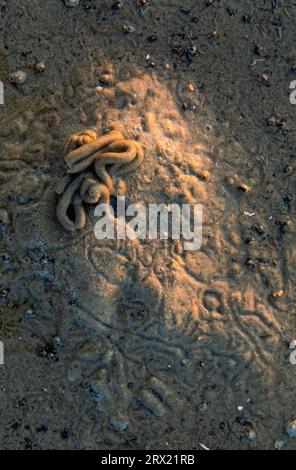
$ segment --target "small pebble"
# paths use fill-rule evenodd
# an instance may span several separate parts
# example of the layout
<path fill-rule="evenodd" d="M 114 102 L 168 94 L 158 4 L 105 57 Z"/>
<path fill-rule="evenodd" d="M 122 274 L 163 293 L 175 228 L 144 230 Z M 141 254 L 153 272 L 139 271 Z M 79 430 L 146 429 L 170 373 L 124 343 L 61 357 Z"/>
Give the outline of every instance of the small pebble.
<path fill-rule="evenodd" d="M 25 314 L 27 317 L 31 317 L 34 316 L 33 311 L 30 307 L 29 310 L 28 308 L 25 312 Z"/>
<path fill-rule="evenodd" d="M 250 440 L 254 440 L 256 438 L 256 434 L 253 430 L 249 430 L 247 434 L 248 439 Z"/>
<path fill-rule="evenodd" d="M 0 292 L 0 298 L 1 300 L 5 300 L 8 296 L 9 292 L 7 289 L 1 289 Z"/>
<path fill-rule="evenodd" d="M 128 420 L 123 418 L 123 417 L 118 418 L 114 416 L 112 416 L 111 419 L 111 424 L 115 431 L 121 432 L 126 430 L 128 426 Z"/>
<path fill-rule="evenodd" d="M 198 406 L 198 411 L 202 412 L 203 414 L 206 410 L 207 412 L 208 406 L 206 403 L 200 403 Z"/>
<path fill-rule="evenodd" d="M 270 116 L 267 119 L 267 124 L 270 126 L 275 126 L 277 121 L 277 118 L 274 114 Z"/>
<path fill-rule="evenodd" d="M 292 438 L 296 438 L 296 419 L 287 424 L 286 429 L 286 433 Z"/>
<path fill-rule="evenodd" d="M 274 444 L 274 448 L 278 450 L 283 449 L 281 448 L 285 445 L 285 441 L 281 440 L 276 440 Z"/>
<path fill-rule="evenodd" d="M 239 190 L 245 193 L 251 192 L 250 191 L 251 189 L 250 188 L 247 184 L 243 183 L 239 185 Z"/>
<path fill-rule="evenodd" d="M 190 57 L 191 56 L 195 56 L 197 54 L 198 50 L 196 45 L 192 44 L 188 47 L 187 51 Z"/>
<path fill-rule="evenodd" d="M 75 7 L 79 5 L 80 0 L 64 0 L 64 2 L 65 6 L 70 7 Z"/>
<path fill-rule="evenodd" d="M 188 85 L 188 91 L 193 92 L 194 91 L 194 87 L 190 82 Z"/>
<path fill-rule="evenodd" d="M 124 5 L 124 0 L 118 0 L 113 4 L 112 8 L 115 9 L 121 9 Z"/>
<path fill-rule="evenodd" d="M 277 291 L 272 292 L 272 297 L 275 298 L 279 298 L 283 296 L 284 295 L 284 291 L 282 289 Z"/>
<path fill-rule="evenodd" d="M 9 222 L 9 216 L 8 212 L 4 209 L 0 209 L 0 223 L 4 224 L 8 224 Z"/>
<path fill-rule="evenodd" d="M 275 126 L 281 129 L 285 128 L 287 124 L 287 120 L 282 116 L 280 116 L 276 114 L 273 114 L 267 118 L 267 125 L 272 127 L 276 127 Z"/>
<path fill-rule="evenodd" d="M 260 78 L 262 82 L 268 82 L 269 80 L 269 76 L 266 74 L 264 73 L 260 75 Z"/>
<path fill-rule="evenodd" d="M 219 33 L 216 31 L 212 31 L 208 33 L 208 37 L 211 39 L 215 39 L 215 40 L 219 38 Z"/>
<path fill-rule="evenodd" d="M 135 29 L 132 25 L 126 24 L 124 24 L 123 27 L 123 31 L 126 33 L 132 33 L 136 30 Z"/>
<path fill-rule="evenodd" d="M 210 449 L 202 443 L 198 442 L 200 443 L 198 443 L 200 447 L 204 450 L 209 451 Z"/>
<path fill-rule="evenodd" d="M 154 42 L 158 40 L 158 37 L 155 35 L 153 34 L 147 37 L 147 41 L 152 42 Z"/>
<path fill-rule="evenodd" d="M 53 345 L 56 347 L 62 347 L 63 345 L 60 337 L 59 336 L 55 336 L 53 339 Z"/>
<path fill-rule="evenodd" d="M 19 70 L 21 71 L 14 72 L 10 77 L 10 82 L 17 85 L 18 84 L 22 84 L 26 82 L 27 78 L 27 74 L 23 71 Z"/>
<path fill-rule="evenodd" d="M 112 84 L 114 80 L 114 78 L 112 74 L 108 73 L 103 73 L 100 78 L 100 81 L 105 84 L 108 85 L 112 85 Z"/>
<path fill-rule="evenodd" d="M 41 61 L 42 62 L 37 62 L 35 65 L 35 70 L 39 73 L 40 73 L 44 72 L 45 68 L 45 63 Z"/>

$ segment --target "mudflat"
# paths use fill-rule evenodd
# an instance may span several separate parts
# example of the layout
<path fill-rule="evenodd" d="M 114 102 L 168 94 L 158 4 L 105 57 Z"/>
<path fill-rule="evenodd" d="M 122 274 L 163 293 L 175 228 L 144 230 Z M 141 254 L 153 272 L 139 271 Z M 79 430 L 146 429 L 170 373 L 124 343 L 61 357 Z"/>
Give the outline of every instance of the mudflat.
<path fill-rule="evenodd" d="M 296 58 L 294 50 L 295 5 L 293 1 L 144 0 L 63 2 L 0 0 L 0 77 L 3 93 L 0 109 L 0 339 L 4 348 L 4 364 L 0 366 L 0 449 L 296 449 L 295 401 L 296 369 L 293 353 L 296 344 L 295 295 L 295 112 L 292 81 L 296 79 Z M 83 223 L 68 231 L 56 215 L 59 196 L 55 190 L 66 175 L 65 150 L 69 144 L 84 145 L 95 136 L 103 136 L 112 130 L 120 133 L 131 150 L 133 141 L 144 152 L 143 162 L 125 174 L 112 175 L 112 183 L 127 205 L 172 204 L 202 205 L 202 242 L 199 249 L 187 250 L 179 239 L 99 239 L 94 235 L 96 192 L 80 194 L 79 207 L 83 207 Z M 117 161 L 112 153 L 122 150 L 122 143 L 108 149 L 109 163 Z M 109 203 L 114 206 L 112 187 Z"/>

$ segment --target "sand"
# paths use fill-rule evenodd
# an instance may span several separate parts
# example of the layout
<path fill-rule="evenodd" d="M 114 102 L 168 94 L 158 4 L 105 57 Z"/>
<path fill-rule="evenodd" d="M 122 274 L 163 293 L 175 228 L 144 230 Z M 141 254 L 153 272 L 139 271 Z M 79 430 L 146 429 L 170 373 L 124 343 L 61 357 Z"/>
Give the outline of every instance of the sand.
<path fill-rule="evenodd" d="M 296 441 L 285 432 L 285 425 L 296 417 L 294 398 L 296 366 L 289 362 L 289 342 L 296 337 L 294 280 L 295 276 L 294 218 L 295 157 L 294 108 L 289 99 L 289 84 L 295 77 L 295 58 L 292 33 L 296 11 L 293 2 L 186 1 L 180 2 L 127 0 L 117 9 L 112 1 L 84 1 L 70 9 L 60 0 L 19 2 L 0 2 L 0 79 L 4 84 L 5 105 L 0 107 L 0 213 L 1 219 L 0 338 L 5 348 L 5 363 L 0 369 L 1 449 L 202 449 L 273 449 L 278 440 L 285 449 L 295 449 Z M 64 146 L 70 135 L 92 128 L 99 135 L 114 129 L 144 146 L 144 164 L 122 179 L 127 204 L 203 204 L 203 236 L 201 250 L 185 251 L 181 240 L 97 240 L 94 234 L 94 206 L 87 207 L 87 225 L 70 234 L 57 221 L 55 186 L 65 174 Z M 11 74 L 21 70 L 27 74 L 24 83 L 11 83 Z"/>

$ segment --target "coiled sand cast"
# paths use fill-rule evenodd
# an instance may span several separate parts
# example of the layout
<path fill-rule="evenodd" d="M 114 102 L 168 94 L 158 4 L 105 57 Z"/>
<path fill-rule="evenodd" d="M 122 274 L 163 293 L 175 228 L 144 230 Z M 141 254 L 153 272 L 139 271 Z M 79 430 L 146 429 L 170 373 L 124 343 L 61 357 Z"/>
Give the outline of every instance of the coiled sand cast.
<path fill-rule="evenodd" d="M 144 158 L 143 148 L 138 142 L 125 139 L 121 132 L 114 130 L 98 138 L 94 130 L 86 130 L 74 135 L 70 138 L 69 143 L 75 146 L 75 149 L 66 154 L 64 160 L 67 167 L 67 175 L 62 178 L 56 187 L 56 191 L 60 198 L 57 204 L 56 212 L 58 220 L 65 229 L 72 232 L 83 228 L 86 223 L 86 215 L 85 204 L 110 203 L 110 195 L 115 195 L 112 177 L 125 175 L 135 170 L 142 162 Z"/>

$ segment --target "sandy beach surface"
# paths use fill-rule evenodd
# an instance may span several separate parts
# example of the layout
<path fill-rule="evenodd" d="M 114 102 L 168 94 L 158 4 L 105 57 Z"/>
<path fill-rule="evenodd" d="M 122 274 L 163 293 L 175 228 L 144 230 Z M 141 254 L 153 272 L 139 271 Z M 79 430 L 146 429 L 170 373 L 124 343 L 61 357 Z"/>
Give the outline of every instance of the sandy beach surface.
<path fill-rule="evenodd" d="M 296 106 L 290 85 L 296 78 L 295 30 L 296 4 L 291 0 L 121 0 L 40 1 L 0 0 L 0 79 L 4 90 L 0 113 L 0 337 L 4 347 L 4 365 L 0 365 L 0 448 L 8 449 L 296 449 L 296 365 L 292 362 L 296 336 L 296 308 L 295 185 L 296 170 L 295 125 Z M 114 178 L 115 190 L 125 197 L 126 204 L 202 204 L 202 244 L 199 250 L 185 250 L 181 239 L 98 240 L 94 235 L 94 203 L 83 204 L 83 224 L 68 232 L 58 218 L 56 186 L 66 174 L 65 152 L 87 129 L 100 136 L 114 129 L 144 150 L 144 161 L 130 173 Z"/>

